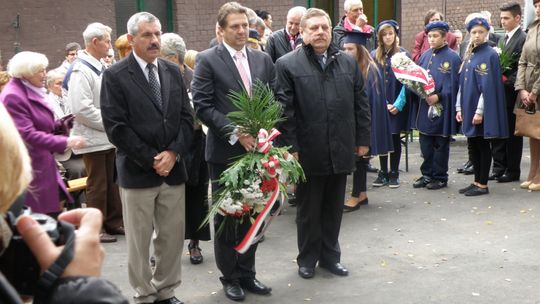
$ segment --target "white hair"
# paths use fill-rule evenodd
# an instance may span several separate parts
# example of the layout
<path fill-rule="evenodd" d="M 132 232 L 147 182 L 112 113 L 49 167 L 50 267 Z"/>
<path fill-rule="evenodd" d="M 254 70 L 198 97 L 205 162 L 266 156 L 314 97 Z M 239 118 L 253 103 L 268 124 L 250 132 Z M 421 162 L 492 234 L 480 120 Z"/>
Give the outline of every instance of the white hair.
<path fill-rule="evenodd" d="M 146 23 L 156 23 L 159 27 L 160 31 L 161 29 L 161 24 L 158 18 L 152 14 L 147 12 L 140 12 L 131 16 L 127 23 L 127 30 L 130 35 L 137 35 L 139 28 L 139 23 L 143 22 Z"/>
<path fill-rule="evenodd" d="M 263 19 L 259 17 L 256 18 L 255 26 L 258 28 L 266 28 L 266 26 Z"/>
<path fill-rule="evenodd" d="M 245 8 L 247 12 L 248 19 L 249 25 L 253 25 L 256 24 L 257 20 L 257 18 L 259 18 L 254 10 L 250 8 L 246 7 Z"/>
<path fill-rule="evenodd" d="M 58 69 L 54 69 L 49 71 L 48 70 L 46 77 L 46 83 L 47 87 L 50 87 L 54 82 L 57 78 L 64 78 L 65 74 L 66 73 L 62 70 Z"/>
<path fill-rule="evenodd" d="M 161 36 L 161 53 L 166 56 L 169 55 L 174 55 L 178 56 L 179 62 L 183 62 L 186 51 L 186 45 L 182 37 L 175 33 L 166 33 Z"/>
<path fill-rule="evenodd" d="M 110 35 L 112 31 L 110 27 L 98 22 L 94 23 L 92 23 L 87 26 L 83 33 L 83 38 L 86 45 L 90 44 L 94 38 L 103 39 L 106 34 Z"/>
<path fill-rule="evenodd" d="M 31 76 L 47 67 L 49 63 L 47 57 L 43 54 L 35 52 L 28 51 L 24 51 L 19 53 L 12 57 L 7 66 L 7 71 L 12 77 L 19 78 L 27 77 Z"/>
<path fill-rule="evenodd" d="M 287 14 L 287 19 L 291 17 L 296 16 L 302 17 L 305 13 L 307 10 L 305 7 L 301 6 L 297 6 L 290 9 Z"/>
<path fill-rule="evenodd" d="M 361 0 L 345 0 L 344 5 L 344 10 L 347 12 L 349 12 L 351 9 L 353 5 L 362 5 L 363 7 L 363 4 Z"/>

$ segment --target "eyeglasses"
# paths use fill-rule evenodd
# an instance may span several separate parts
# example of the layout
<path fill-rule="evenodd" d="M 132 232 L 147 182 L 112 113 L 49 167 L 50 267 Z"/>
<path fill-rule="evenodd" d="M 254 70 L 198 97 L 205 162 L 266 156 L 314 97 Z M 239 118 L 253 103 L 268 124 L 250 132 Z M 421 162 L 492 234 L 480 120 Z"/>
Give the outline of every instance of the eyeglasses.
<path fill-rule="evenodd" d="M 75 52 L 71 53 L 68 53 L 67 57 L 68 56 L 75 56 L 78 54 Z"/>

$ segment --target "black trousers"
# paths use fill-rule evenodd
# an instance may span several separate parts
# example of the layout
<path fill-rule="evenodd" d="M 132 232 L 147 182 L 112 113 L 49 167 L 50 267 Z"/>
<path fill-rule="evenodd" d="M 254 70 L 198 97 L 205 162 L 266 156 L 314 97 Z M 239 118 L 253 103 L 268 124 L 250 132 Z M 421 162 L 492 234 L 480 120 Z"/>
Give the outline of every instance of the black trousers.
<path fill-rule="evenodd" d="M 226 225 L 225 228 L 218 237 L 215 237 L 214 246 L 214 250 L 217 267 L 223 275 L 220 279 L 223 283 L 235 281 L 241 278 L 255 278 L 255 255 L 258 244 L 253 244 L 246 253 L 241 254 L 234 250 L 234 247 L 238 245 L 251 226 L 248 215 L 243 220 L 242 224 L 234 225 Z M 213 198 L 219 189 L 218 181 L 220 176 L 228 167 L 223 164 L 216 164 L 208 163 L 209 173 L 212 184 Z M 216 233 L 225 217 L 218 215 L 214 219 L 214 229 Z"/>
<path fill-rule="evenodd" d="M 505 173 L 510 176 L 520 176 L 520 165 L 522 157 L 523 145 L 523 137 L 514 135 L 516 119 L 513 109 L 507 109 L 507 115 L 509 131 L 509 138 L 505 139 L 496 139 L 492 140 L 493 171 L 494 173 L 503 174 Z"/>
<path fill-rule="evenodd" d="M 367 191 L 367 167 L 369 163 L 369 158 L 357 157 L 356 164 L 356 170 L 353 174 L 353 180 L 352 191 L 351 196 L 355 197 L 359 197 L 360 193 Z"/>
<path fill-rule="evenodd" d="M 393 143 L 394 151 L 390 153 L 390 170 L 395 172 L 399 172 L 399 167 L 402 150 L 401 143 L 400 135 L 399 133 L 397 134 L 392 134 L 392 139 Z M 388 173 L 388 156 L 386 155 L 381 155 L 379 157 L 381 169 L 380 170 L 384 173 Z"/>
<path fill-rule="evenodd" d="M 336 174 L 338 175 L 314 176 L 307 176 L 305 183 L 298 184 L 296 193 L 297 197 L 297 213 L 296 218 L 298 243 L 299 253 L 297 258 L 297 262 L 300 267 L 315 267 L 318 261 L 329 264 L 340 262 L 341 253 L 338 239 L 339 235 L 343 211 L 346 181 L 347 174 Z"/>
<path fill-rule="evenodd" d="M 474 181 L 483 185 L 487 185 L 490 171 L 491 161 L 491 153 L 490 140 L 486 139 L 483 137 L 471 137 L 467 139 L 471 147 L 471 160 L 473 164 L 474 168 Z"/>

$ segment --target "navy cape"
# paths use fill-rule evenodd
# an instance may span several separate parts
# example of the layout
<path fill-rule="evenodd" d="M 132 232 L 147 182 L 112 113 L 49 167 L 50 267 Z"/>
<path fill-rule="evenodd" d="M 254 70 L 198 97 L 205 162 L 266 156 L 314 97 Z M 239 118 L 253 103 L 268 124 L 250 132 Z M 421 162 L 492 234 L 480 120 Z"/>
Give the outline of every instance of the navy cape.
<path fill-rule="evenodd" d="M 435 81 L 435 92 L 440 98 L 439 102 L 443 108 L 442 115 L 431 120 L 428 116 L 429 105 L 424 99 L 420 99 L 417 113 L 416 126 L 419 131 L 424 134 L 434 136 L 442 136 L 447 137 L 456 134 L 456 130 L 455 107 L 459 85 L 459 70 L 461 63 L 459 56 L 446 45 L 436 50 L 431 49 L 427 50 L 421 57 L 419 61 L 419 65 L 428 71 Z"/>
<path fill-rule="evenodd" d="M 385 89 L 386 100 L 388 104 L 393 104 L 398 96 L 402 87 L 402 85 L 396 78 L 391 66 L 391 56 L 385 55 L 385 61 L 384 65 L 380 65 L 375 58 L 376 49 L 371 52 L 371 57 L 375 60 L 382 75 Z M 411 130 L 411 123 L 410 110 L 411 108 L 410 95 L 406 93 L 407 101 L 403 109 L 395 115 L 389 113 L 392 134 L 399 134 L 404 131 L 407 132 Z M 406 53 L 409 58 L 410 54 L 404 49 L 402 48 L 399 50 Z"/>
<path fill-rule="evenodd" d="M 505 138 L 509 135 L 505 100 L 499 58 L 497 53 L 487 42 L 473 49 L 471 56 L 465 62 L 460 75 L 460 101 L 463 121 L 462 126 L 462 131 L 465 136 L 470 137 L 475 137 L 482 136 L 486 138 Z M 479 125 L 473 125 L 472 120 L 478 105 L 479 98 L 482 93 L 484 100 L 484 105 L 483 122 Z"/>
<path fill-rule="evenodd" d="M 370 70 L 368 73 L 368 78 L 366 84 L 366 90 L 370 104 L 371 114 L 371 134 L 370 155 L 374 156 L 381 155 L 386 155 L 394 150 L 392 139 L 392 135 L 389 116 L 392 116 L 387 109 L 387 105 L 383 83 L 383 76 L 378 68 L 374 71 Z"/>

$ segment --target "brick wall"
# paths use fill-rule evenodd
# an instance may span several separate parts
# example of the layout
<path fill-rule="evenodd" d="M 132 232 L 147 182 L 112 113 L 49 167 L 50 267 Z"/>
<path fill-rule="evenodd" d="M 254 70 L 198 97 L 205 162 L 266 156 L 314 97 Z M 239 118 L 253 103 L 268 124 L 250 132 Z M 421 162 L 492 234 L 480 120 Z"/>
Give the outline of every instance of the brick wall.
<path fill-rule="evenodd" d="M 64 57 L 64 48 L 66 43 L 74 41 L 83 45 L 82 33 L 88 23 L 95 22 L 101 22 L 112 27 L 114 32 L 115 24 L 114 0 L 99 0 L 87 1 L 83 0 L 63 1 L 42 0 L 38 1 L 32 0 L 18 0 L 16 1 L 2 1 L 2 8 L 0 12 L 0 50 L 2 54 L 4 66 L 14 54 L 15 47 L 14 43 L 20 42 L 19 50 L 27 50 L 39 52 L 46 54 L 50 62 L 50 67 L 56 67 L 61 63 Z M 20 25 L 18 37 L 17 32 L 12 24 L 15 20 L 17 13 L 20 13 Z"/>
<path fill-rule="evenodd" d="M 194 49 L 200 51 L 206 49 L 211 39 L 215 37 L 215 25 L 218 11 L 221 6 L 228 1 L 222 0 L 201 0 L 197 1 L 187 0 L 176 0 L 175 2 L 177 33 L 186 40 L 187 49 Z M 243 5 L 251 8 L 255 10 L 258 9 L 269 11 L 273 18 L 273 29 L 278 30 L 284 27 L 287 11 L 294 6 L 294 0 L 275 0 L 271 1 L 263 0 L 247 0 L 245 1 L 238 1 Z"/>
<path fill-rule="evenodd" d="M 466 33 L 464 22 L 467 15 L 471 13 L 486 10 L 492 12 L 492 25 L 499 28 L 499 6 L 506 1 L 502 0 L 413 0 L 401 0 L 401 15 L 399 19 L 401 20 L 401 45 L 410 51 L 414 46 L 414 38 L 415 34 L 422 30 L 424 23 L 424 14 L 430 9 L 436 9 L 444 13 L 444 2 L 446 2 L 446 10 L 445 19 L 450 25 L 452 30 L 459 29 Z M 523 6 L 525 1 L 520 1 Z"/>

